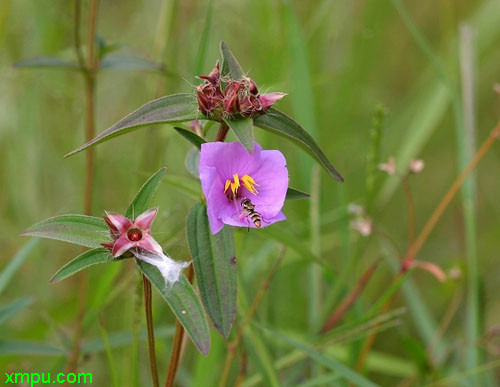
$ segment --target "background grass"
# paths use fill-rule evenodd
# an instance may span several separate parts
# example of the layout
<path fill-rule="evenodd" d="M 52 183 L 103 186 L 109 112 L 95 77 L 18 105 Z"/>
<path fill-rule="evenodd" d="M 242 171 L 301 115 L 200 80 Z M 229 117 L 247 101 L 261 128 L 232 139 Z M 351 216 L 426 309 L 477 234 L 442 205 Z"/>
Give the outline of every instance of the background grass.
<path fill-rule="evenodd" d="M 473 31 L 475 130 L 472 134 L 480 144 L 499 119 L 499 100 L 492 87 L 500 78 L 500 3 L 496 0 L 356 2 L 254 0 L 205 2 L 190 0 L 121 1 L 100 2 L 97 33 L 107 42 L 122 45 L 115 55 L 139 57 L 165 65 L 169 75 L 135 69 L 102 69 L 97 84 L 97 131 L 103 130 L 145 102 L 165 94 L 190 91 L 196 74 L 209 72 L 218 57 L 218 42 L 225 40 L 249 75 L 264 89 L 289 93 L 278 107 L 296 118 L 313 134 L 346 181 L 341 185 L 315 169 L 308 155 L 279 138 L 256 128 L 256 139 L 266 148 L 278 148 L 287 156 L 291 186 L 313 193 L 312 200 L 286 203 L 287 221 L 260 232 L 236 233 L 239 274 L 240 322 L 284 244 L 287 254 L 257 310 L 240 346 L 248 354 L 247 374 L 242 385 L 328 385 L 342 383 L 336 370 L 318 359 L 318 354 L 354 368 L 362 342 L 377 324 L 360 323 L 393 279 L 394 248 L 378 237 L 363 238 L 349 229 L 346 206 L 352 202 L 363 204 L 372 119 L 378 103 L 386 108 L 380 152 L 383 160 L 394 154 L 399 173 L 394 176 L 376 175 L 374 204 L 370 213 L 377 228 L 389 234 L 401 251 L 406 249 L 408 222 L 401 178 L 411 158 L 421 157 L 427 163 L 423 172 L 410 178 L 416 209 L 416 228 L 420 229 L 469 156 L 470 134 L 464 135 L 459 25 L 466 22 Z M 0 4 L 0 209 L 1 273 L 12 272 L 1 286 L 0 307 L 29 296 L 34 301 L 1 326 L 0 335 L 0 371 L 57 372 L 63 370 L 77 310 L 77 281 L 70 279 L 51 286 L 47 281 L 58 268 L 81 251 L 76 247 L 48 241 L 33 243 L 18 236 L 28 226 L 51 215 L 83 212 L 84 158 L 82 154 L 63 160 L 61 156 L 84 142 L 84 94 L 82 77 L 75 71 L 13 68 L 14 62 L 38 56 L 55 56 L 73 61 L 73 3 L 62 0 L 3 0 Z M 480 164 L 473 183 L 452 204 L 418 256 L 459 274 L 442 284 L 423 271 L 414 271 L 382 319 L 380 331 L 364 368 L 365 377 L 379 384 L 495 385 L 500 379 L 497 369 L 500 340 L 491 335 L 500 318 L 499 284 L 500 186 L 498 176 L 500 145 L 496 145 Z M 168 177 L 155 198 L 161 212 L 155 224 L 156 236 L 175 259 L 188 259 L 184 223 L 188 210 L 196 201 L 197 192 L 186 194 L 190 181 L 183 160 L 190 146 L 168 126 L 158 126 L 118 138 L 96 147 L 96 177 L 93 213 L 99 217 L 105 209 L 122 212 L 143 181 L 161 166 L 168 167 Z M 135 326 L 144 339 L 144 322 L 137 317 L 138 301 L 134 267 L 120 264 L 90 270 L 90 307 L 84 336 L 85 356 L 80 369 L 93 373 L 96 385 L 110 385 L 114 366 L 119 385 L 147 385 L 150 381 L 145 341 L 140 342 L 138 360 L 130 360 Z M 210 356 L 202 358 L 189 343 L 178 377 L 179 385 L 216 385 L 226 354 L 225 342 L 214 332 Z M 335 332 L 322 337 L 317 328 L 374 260 L 384 258 L 367 288 Z M 157 347 L 161 379 L 166 372 L 174 324 L 172 313 L 156 295 L 154 309 L 158 340 Z M 334 269 L 329 271 L 313 263 L 311 256 L 318 256 Z M 83 1 L 82 37 L 86 37 L 87 1 Z M 238 376 L 240 352 L 230 374 L 231 384 Z M 17 271 L 7 267 L 19 250 Z M 138 364 L 137 377 L 131 364 Z"/>

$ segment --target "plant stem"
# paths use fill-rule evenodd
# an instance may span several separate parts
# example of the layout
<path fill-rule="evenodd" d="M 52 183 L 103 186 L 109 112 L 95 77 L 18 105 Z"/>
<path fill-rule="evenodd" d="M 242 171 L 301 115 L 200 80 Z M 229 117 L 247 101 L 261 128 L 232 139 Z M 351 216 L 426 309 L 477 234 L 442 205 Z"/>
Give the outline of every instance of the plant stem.
<path fill-rule="evenodd" d="M 97 70 L 97 62 L 95 54 L 96 26 L 97 16 L 98 0 L 91 0 L 89 12 L 88 51 L 87 63 L 85 65 L 80 42 L 80 28 L 81 4 L 79 0 L 76 0 L 75 4 L 74 39 L 75 50 L 85 81 L 86 109 L 86 137 L 87 141 L 94 137 L 95 127 L 95 113 L 94 109 L 95 103 L 95 74 Z M 87 283 L 87 272 L 85 271 L 80 274 L 79 283 L 79 308 L 74 337 L 73 346 L 68 364 L 69 371 L 73 371 L 77 368 L 80 350 L 81 340 L 86 303 Z M 86 179 L 84 205 L 84 211 L 86 215 L 91 215 L 94 161 L 93 148 L 86 151 Z"/>
<path fill-rule="evenodd" d="M 225 142 L 224 141 L 227 135 L 229 129 L 228 125 L 223 122 L 220 125 L 218 132 L 216 136 L 215 141 L 221 142 Z"/>
<path fill-rule="evenodd" d="M 154 387 L 159 387 L 159 381 L 158 377 L 155 351 L 154 332 L 153 320 L 152 309 L 152 293 L 151 284 L 149 280 L 143 275 L 144 298 L 145 302 L 145 311 L 147 328 L 148 338 L 148 345 L 149 355 L 151 374 L 153 382 Z"/>
<path fill-rule="evenodd" d="M 182 358 L 184 335 L 185 331 L 181 323 L 178 320 L 176 324 L 176 329 L 173 344 L 172 353 L 171 357 L 166 381 L 165 386 L 169 387 L 173 386 L 176 374 Z M 192 283 L 194 278 L 194 268 L 192 263 L 189 267 L 186 275 L 189 282 Z"/>

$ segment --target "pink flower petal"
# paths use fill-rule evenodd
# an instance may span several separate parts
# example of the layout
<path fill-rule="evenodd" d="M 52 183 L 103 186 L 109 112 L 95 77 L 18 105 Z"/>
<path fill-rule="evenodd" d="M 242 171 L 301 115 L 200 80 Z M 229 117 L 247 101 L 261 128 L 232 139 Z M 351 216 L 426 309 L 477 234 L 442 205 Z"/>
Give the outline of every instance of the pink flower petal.
<path fill-rule="evenodd" d="M 127 218 L 121 215 L 113 213 L 106 212 L 106 216 L 108 219 L 116 228 L 120 233 L 125 233 L 132 224 L 132 222 Z"/>
<path fill-rule="evenodd" d="M 118 257 L 134 246 L 134 242 L 129 241 L 126 237 L 120 237 L 120 238 L 116 240 L 113 246 L 112 253 L 113 257 Z"/>
<path fill-rule="evenodd" d="M 133 223 L 133 224 L 139 228 L 144 232 L 148 232 L 157 214 L 158 210 L 157 208 L 153 208 L 148 210 L 137 217 Z"/>
<path fill-rule="evenodd" d="M 145 235 L 142 240 L 137 243 L 136 246 L 139 247 L 143 248 L 145 250 L 159 254 L 163 254 L 163 250 L 159 243 L 150 235 Z"/>
<path fill-rule="evenodd" d="M 287 95 L 284 93 L 279 92 L 275 92 L 275 93 L 264 94 L 259 96 L 262 105 L 262 109 L 265 110 L 275 103 L 277 101 L 281 99 Z"/>

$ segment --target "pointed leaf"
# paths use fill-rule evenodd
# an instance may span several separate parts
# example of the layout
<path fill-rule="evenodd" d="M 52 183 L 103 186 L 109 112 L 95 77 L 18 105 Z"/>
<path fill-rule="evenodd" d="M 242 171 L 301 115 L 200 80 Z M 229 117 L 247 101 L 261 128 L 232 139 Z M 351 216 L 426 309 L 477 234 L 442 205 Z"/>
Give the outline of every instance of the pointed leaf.
<path fill-rule="evenodd" d="M 195 178 L 199 179 L 199 170 L 198 170 L 200 159 L 200 152 L 199 150 L 195 148 L 191 148 L 186 156 L 185 163 L 186 168 L 190 174 L 194 176 Z"/>
<path fill-rule="evenodd" d="M 136 260 L 136 264 L 142 272 L 150 281 L 159 292 L 168 304 L 179 321 L 183 326 L 195 345 L 202 354 L 207 355 L 210 347 L 210 333 L 203 309 L 201 303 L 192 286 L 183 274 L 180 279 L 166 289 L 164 279 L 158 269 L 154 266 L 140 260 Z"/>
<path fill-rule="evenodd" d="M 231 79 L 240 80 L 244 77 L 244 73 L 240 65 L 224 41 L 222 41 L 220 45 L 220 50 L 223 61 L 222 66 L 222 75 L 229 75 Z"/>
<path fill-rule="evenodd" d="M 69 62 L 65 60 L 54 57 L 38 57 L 19 61 L 14 64 L 15 67 L 24 68 L 39 68 L 58 69 L 79 70 L 79 66 L 77 64 Z"/>
<path fill-rule="evenodd" d="M 251 153 L 253 153 L 254 144 L 254 140 L 253 121 L 251 118 L 243 118 L 234 120 L 224 119 L 224 121 L 236 134 L 238 138 L 245 148 Z"/>
<path fill-rule="evenodd" d="M 188 121 L 196 119 L 199 115 L 196 97 L 192 94 L 174 94 L 151 101 L 144 105 L 103 132 L 96 137 L 65 156 L 66 157 L 79 152 L 89 147 L 127 133 L 131 131 L 147 125 Z"/>
<path fill-rule="evenodd" d="M 41 239 L 37 238 L 29 241 L 12 259 L 2 270 L 0 273 L 0 295 L 9 283 L 14 275 L 23 263 L 28 257 L 31 253 L 38 245 Z"/>
<path fill-rule="evenodd" d="M 174 127 L 175 130 L 182 136 L 190 142 L 196 147 L 199 149 L 201 148 L 201 144 L 206 143 L 206 140 L 196 134 L 192 131 L 184 128 L 178 127 Z"/>
<path fill-rule="evenodd" d="M 291 188 L 288 188 L 287 191 L 286 196 L 286 200 L 293 200 L 309 198 L 310 196 L 309 194 L 299 190 Z"/>
<path fill-rule="evenodd" d="M 275 109 L 269 108 L 267 113 L 254 119 L 254 125 L 261 128 L 278 134 L 293 140 L 306 149 L 326 170 L 333 178 L 343 183 L 343 179 L 327 158 L 310 134 L 305 131 L 301 126 L 292 119 L 283 113 Z"/>
<path fill-rule="evenodd" d="M 59 240 L 84 246 L 92 248 L 101 247 L 102 242 L 112 241 L 109 234 L 109 229 L 104 220 L 100 218 L 82 215 L 61 215 L 43 221 L 32 226 L 22 233 L 23 236 L 36 236 L 46 238 Z"/>
<path fill-rule="evenodd" d="M 130 219 L 135 218 L 142 213 L 149 209 L 150 204 L 153 196 L 163 180 L 167 169 L 164 167 L 151 176 L 143 185 L 132 201 L 127 210 L 125 216 Z"/>
<path fill-rule="evenodd" d="M 213 236 L 210 232 L 206 206 L 200 202 L 189 213 L 186 225 L 187 235 L 201 297 L 206 310 L 216 328 L 224 338 L 228 337 L 236 315 L 237 307 L 236 262 L 233 232 L 231 227 L 226 225 L 219 233 Z"/>
<path fill-rule="evenodd" d="M 33 299 L 31 298 L 22 298 L 14 301 L 6 305 L 0 306 L 0 325 L 6 321 L 11 318 L 20 311 L 32 303 Z"/>
<path fill-rule="evenodd" d="M 326 356 L 305 344 L 295 340 L 276 331 L 260 325 L 261 324 L 254 324 L 263 330 L 268 332 L 273 338 L 277 338 L 285 342 L 303 352 L 316 362 L 342 376 L 343 378 L 357 386 L 364 387 L 376 387 L 377 385 L 343 364 L 331 358 Z"/>
<path fill-rule="evenodd" d="M 58 282 L 70 276 L 75 274 L 84 269 L 92 265 L 104 263 L 116 262 L 120 259 L 114 258 L 111 254 L 108 249 L 104 248 L 97 248 L 85 252 L 72 260 L 56 272 L 56 274 L 51 278 L 50 282 L 53 283 Z"/>

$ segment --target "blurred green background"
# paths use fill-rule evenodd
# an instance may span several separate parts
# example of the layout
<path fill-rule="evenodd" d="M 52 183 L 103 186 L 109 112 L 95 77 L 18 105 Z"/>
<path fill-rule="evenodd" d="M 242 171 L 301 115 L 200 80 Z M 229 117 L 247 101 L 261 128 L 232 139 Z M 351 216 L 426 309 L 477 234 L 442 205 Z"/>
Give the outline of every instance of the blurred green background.
<path fill-rule="evenodd" d="M 500 80 L 500 4 L 499 0 L 377 1 L 290 1 L 268 0 L 215 1 L 173 0 L 99 2 L 98 34 L 105 43 L 121 45 L 112 55 L 115 64 L 98 72 L 96 126 L 99 133 L 147 101 L 166 94 L 192 91 L 197 70 L 208 74 L 217 59 L 219 40 L 225 40 L 247 72 L 263 90 L 289 93 L 277 106 L 300 122 L 316 139 L 346 181 L 340 185 L 317 168 L 303 150 L 257 128 L 255 137 L 265 148 L 280 149 L 287 157 L 291 186 L 314 194 L 311 199 L 286 203 L 287 221 L 264 230 L 236 233 L 241 309 L 232 336 L 283 245 L 286 253 L 252 320 L 313 347 L 322 342 L 321 353 L 354 368 L 363 342 L 375 329 L 358 324 L 394 279 L 395 250 L 379 233 L 365 238 L 349 228 L 348 203 L 365 204 L 367 160 L 374 113 L 379 103 L 387 109 L 380 152 L 383 161 L 393 154 L 398 172 L 393 176 L 377 172 L 374 204 L 368 212 L 376 229 L 391 238 L 403 253 L 406 249 L 408 228 L 405 193 L 400 183 L 411 159 L 423 158 L 426 169 L 409 179 L 416 207 L 416 230 L 420 230 L 467 160 L 469 148 L 482 143 L 499 118 L 499 99 L 492 86 Z M 497 385 L 500 341 L 496 336 L 500 314 L 499 284 L 500 186 L 498 179 L 500 144 L 496 144 L 480 164 L 465 194 L 471 204 L 465 212 L 460 194 L 453 202 L 417 257 L 437 264 L 453 276 L 442 284 L 425 271 L 414 271 L 402 291 L 398 291 L 367 359 L 363 373 L 380 385 Z M 84 153 L 63 160 L 63 155 L 84 142 L 85 118 L 84 81 L 76 70 L 13 67 L 16 62 L 45 55 L 73 61 L 74 2 L 65 0 L 1 0 L 0 5 L 0 216 L 1 271 L 30 240 L 18 235 L 31 224 L 57 214 L 83 212 Z M 64 370 L 78 308 L 76 278 L 50 286 L 48 280 L 61 265 L 82 251 L 77 247 L 50 241 L 29 244 L 26 259 L 0 294 L 0 306 L 28 296 L 33 303 L 0 326 L 0 372 L 58 372 Z M 188 260 L 184 223 L 188 211 L 197 200 L 196 185 L 184 168 L 184 157 L 191 146 L 166 125 L 142 129 L 97 146 L 93 214 L 100 217 L 104 210 L 123 212 L 144 179 L 164 165 L 169 175 L 155 198 L 161 213 L 155 224 L 156 237 L 175 259 Z M 84 334 L 84 356 L 78 368 L 94 374 L 94 385 L 112 385 L 98 314 L 111 342 L 120 385 L 150 385 L 146 341 L 140 341 L 138 375 L 130 368 L 134 326 L 144 331 L 134 266 L 118 264 L 89 270 L 89 311 Z M 288 355 L 302 352 L 251 324 L 245 332 L 242 350 L 249 355 L 243 385 L 343 385 L 334 372 L 305 356 L 283 363 Z M 176 382 L 181 386 L 216 386 L 226 354 L 226 343 L 214 332 L 211 354 L 205 359 L 189 344 Z M 365 291 L 341 322 L 344 337 L 317 335 L 323 321 L 352 289 L 368 266 L 381 257 L 382 261 Z M 158 332 L 157 349 L 161 381 L 168 365 L 174 320 L 166 304 L 155 294 L 154 317 Z M 471 58 L 474 90 L 464 88 L 462 63 Z M 464 121 L 464 94 L 473 99 L 474 128 Z M 89 1 L 82 1 L 82 42 L 86 43 Z M 241 352 L 237 352 L 230 378 L 231 385 L 239 375 Z M 314 264 L 310 256 L 318 256 L 334 267 L 333 273 Z M 473 35 L 469 51 L 460 28 L 465 22 Z M 31 345 L 17 346 L 6 339 L 29 341 Z M 153 63 L 163 63 L 168 72 L 156 71 Z M 470 321 L 478 321 L 478 330 L 470 329 Z"/>

